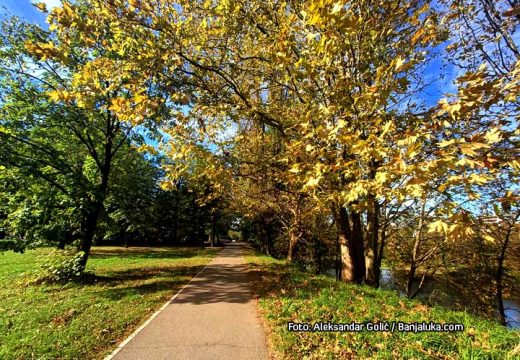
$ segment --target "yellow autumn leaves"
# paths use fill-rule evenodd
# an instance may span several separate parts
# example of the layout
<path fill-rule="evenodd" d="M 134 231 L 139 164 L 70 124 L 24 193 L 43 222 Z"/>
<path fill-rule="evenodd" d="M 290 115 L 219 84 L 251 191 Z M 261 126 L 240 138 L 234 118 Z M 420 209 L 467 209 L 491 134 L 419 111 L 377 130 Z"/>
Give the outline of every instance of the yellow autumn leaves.
<path fill-rule="evenodd" d="M 101 53 L 76 70 L 72 88 L 49 93 L 54 101 L 72 102 L 81 107 L 95 106 L 97 98 L 117 89 L 127 94 L 110 100 L 105 109 L 123 121 L 139 124 L 158 106 L 158 101 L 147 96 L 145 77 L 164 86 L 177 126 L 164 130 L 171 135 L 168 155 L 179 164 L 171 173 L 184 173 L 197 159 L 208 164 L 198 171 L 217 183 L 225 171 L 207 148 L 227 122 L 232 121 L 246 129 L 261 125 L 265 136 L 279 137 L 280 150 L 272 155 L 281 166 L 272 170 L 278 182 L 292 185 L 292 190 L 315 196 L 322 204 L 335 203 L 362 208 L 368 196 L 376 196 L 381 202 L 424 197 L 426 186 L 441 192 L 457 187 L 484 185 L 495 176 L 497 158 L 493 150 L 508 136 L 498 122 L 483 129 L 478 129 L 479 113 L 502 101 L 513 102 L 518 92 L 519 65 L 509 79 L 493 79 L 485 66 L 463 73 L 458 80 L 456 93 L 425 109 L 419 109 L 413 102 L 421 97 L 415 89 L 425 85 L 422 71 L 432 49 L 446 41 L 446 24 L 438 10 L 418 1 L 381 1 L 376 5 L 369 1 L 319 1 L 292 3 L 210 1 L 195 3 L 186 0 L 174 2 L 162 0 L 155 8 L 152 1 L 96 2 L 80 18 L 73 5 L 56 12 L 52 19 L 59 33 L 71 35 L 60 48 L 51 43 L 30 45 L 36 55 L 61 61 L 76 32 L 65 25 L 77 22 L 84 54 Z M 262 140 L 245 137 L 229 140 L 238 149 L 253 148 Z M 442 223 L 433 223 L 433 231 L 448 231 Z M 104 25 L 109 36 L 102 40 Z"/>

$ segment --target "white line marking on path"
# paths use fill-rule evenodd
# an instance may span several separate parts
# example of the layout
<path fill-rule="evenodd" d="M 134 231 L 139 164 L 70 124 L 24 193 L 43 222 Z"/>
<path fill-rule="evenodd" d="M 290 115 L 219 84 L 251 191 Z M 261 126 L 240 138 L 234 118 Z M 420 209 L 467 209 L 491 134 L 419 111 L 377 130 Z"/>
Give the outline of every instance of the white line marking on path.
<path fill-rule="evenodd" d="M 181 292 L 195 279 L 201 274 L 220 253 L 219 251 L 204 267 L 203 269 L 198 272 L 195 276 L 191 278 L 189 282 L 184 285 L 179 291 L 164 304 L 163 304 L 161 308 L 154 313 L 137 329 L 127 338 L 119 344 L 115 350 L 104 358 L 104 360 L 110 360 L 126 345 L 136 336 L 157 316 L 170 304 L 174 301 Z"/>

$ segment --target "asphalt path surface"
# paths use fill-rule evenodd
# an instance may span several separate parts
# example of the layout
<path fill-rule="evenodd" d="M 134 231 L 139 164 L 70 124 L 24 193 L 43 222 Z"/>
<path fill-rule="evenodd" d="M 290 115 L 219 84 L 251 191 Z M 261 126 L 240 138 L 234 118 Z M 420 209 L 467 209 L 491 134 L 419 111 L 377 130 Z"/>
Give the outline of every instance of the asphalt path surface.
<path fill-rule="evenodd" d="M 236 243 L 227 246 L 186 286 L 150 321 L 121 346 L 108 358 L 120 360 L 173 359 L 207 360 L 220 359 L 267 359 L 267 351 L 264 331 L 256 312 L 255 302 L 250 287 L 250 277 L 242 256 L 243 244 Z"/>

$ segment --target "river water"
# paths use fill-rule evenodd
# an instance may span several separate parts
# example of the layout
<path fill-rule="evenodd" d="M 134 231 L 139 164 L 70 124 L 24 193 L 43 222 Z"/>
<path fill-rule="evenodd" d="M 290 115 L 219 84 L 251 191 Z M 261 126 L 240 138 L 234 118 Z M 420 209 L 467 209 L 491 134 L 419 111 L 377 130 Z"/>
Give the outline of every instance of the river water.
<path fill-rule="evenodd" d="M 511 329 L 520 330 L 520 302 L 505 298 L 504 303 L 507 327 Z M 384 268 L 381 269 L 380 282 L 380 286 L 382 289 L 398 291 L 402 296 L 406 296 L 404 291 L 398 287 L 394 274 L 391 269 Z M 434 282 L 426 283 L 422 291 L 417 296 L 417 298 L 425 300 L 431 297 L 437 292 L 437 297 L 439 290 Z M 442 298 L 439 304 L 447 306 L 456 300 L 455 291 L 451 291 L 444 286 L 442 293 Z M 335 269 L 328 270 L 326 275 L 336 276 Z M 498 319 L 498 310 L 496 313 Z"/>

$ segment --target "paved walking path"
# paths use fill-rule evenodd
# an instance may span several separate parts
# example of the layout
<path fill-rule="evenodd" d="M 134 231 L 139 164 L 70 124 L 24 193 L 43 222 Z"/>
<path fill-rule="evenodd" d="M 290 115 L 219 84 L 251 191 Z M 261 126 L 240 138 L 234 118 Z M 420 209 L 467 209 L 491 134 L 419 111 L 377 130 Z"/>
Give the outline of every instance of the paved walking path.
<path fill-rule="evenodd" d="M 242 244 L 231 244 L 219 253 L 198 276 L 193 279 L 181 292 L 129 341 L 123 344 L 113 358 L 119 360 L 176 359 L 203 360 L 226 359 L 267 359 L 264 331 L 256 314 L 255 304 L 251 293 L 247 267 L 242 259 Z"/>

